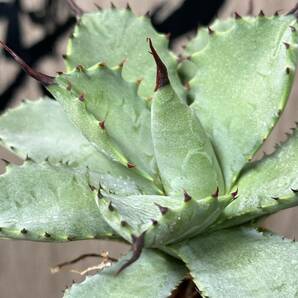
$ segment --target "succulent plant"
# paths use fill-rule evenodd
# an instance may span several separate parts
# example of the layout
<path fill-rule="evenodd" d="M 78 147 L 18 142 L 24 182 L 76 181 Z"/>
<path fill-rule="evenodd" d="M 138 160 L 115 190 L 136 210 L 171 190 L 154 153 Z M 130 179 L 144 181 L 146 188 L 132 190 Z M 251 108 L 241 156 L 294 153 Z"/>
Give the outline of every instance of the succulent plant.
<path fill-rule="evenodd" d="M 295 242 L 256 228 L 255 219 L 298 204 L 298 137 L 295 126 L 289 139 L 270 156 L 265 156 L 259 161 L 252 160 L 255 154 L 269 136 L 286 105 L 293 81 L 298 55 L 298 5 L 286 15 L 243 17 L 237 15 L 226 20 L 216 20 L 209 28 L 201 28 L 179 59 L 169 50 L 166 36 L 155 32 L 146 16 L 136 17 L 129 8 L 120 11 L 114 8 L 84 14 L 77 8 L 79 21 L 69 41 L 65 59 L 67 71 L 54 78 L 33 70 L 2 42 L 1 47 L 10 53 L 25 71 L 46 86 L 57 101 L 45 98 L 35 101 L 24 101 L 19 107 L 10 110 L 0 117 L 0 132 L 1 144 L 25 160 L 21 166 L 8 164 L 5 173 L 0 176 L 0 234 L 2 238 L 55 242 L 60 242 L 84 239 L 111 239 L 132 244 L 132 252 L 113 265 L 67 290 L 64 297 L 167 297 L 186 275 L 190 274 L 202 297 L 297 297 L 298 259 L 298 247 Z"/>

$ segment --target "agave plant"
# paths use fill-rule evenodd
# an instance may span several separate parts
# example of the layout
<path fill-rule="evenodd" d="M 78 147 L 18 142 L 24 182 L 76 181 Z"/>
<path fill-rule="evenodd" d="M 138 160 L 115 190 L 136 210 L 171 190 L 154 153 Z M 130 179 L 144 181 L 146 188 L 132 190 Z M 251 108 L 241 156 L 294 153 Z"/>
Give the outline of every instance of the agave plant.
<path fill-rule="evenodd" d="M 167 297 L 189 273 L 203 297 L 298 297 L 298 245 L 277 235 L 256 229 L 255 219 L 298 204 L 298 136 L 294 128 L 291 137 L 270 156 L 264 156 L 261 161 L 253 161 L 254 155 L 268 137 L 286 105 L 294 76 L 298 55 L 298 5 L 286 15 L 265 16 L 262 12 L 256 17 L 242 17 L 235 13 L 235 18 L 215 21 L 209 28 L 202 28 L 184 50 L 182 58 L 169 51 L 167 37 L 155 32 L 146 16 L 136 17 L 129 8 L 122 10 L 113 8 L 90 13 L 80 13 L 79 21 L 69 41 L 65 59 L 67 71 L 54 78 L 33 70 L 2 42 L 1 47 L 10 53 L 25 71 L 46 86 L 57 101 L 45 98 L 35 101 L 24 101 L 19 107 L 10 110 L 0 117 L 0 132 L 1 144 L 26 160 L 22 166 L 8 164 L 5 173 L 0 176 L 0 233 L 2 238 L 55 242 L 89 239 L 110 239 L 130 243 L 133 251 L 113 265 L 67 290 L 64 297 Z"/>

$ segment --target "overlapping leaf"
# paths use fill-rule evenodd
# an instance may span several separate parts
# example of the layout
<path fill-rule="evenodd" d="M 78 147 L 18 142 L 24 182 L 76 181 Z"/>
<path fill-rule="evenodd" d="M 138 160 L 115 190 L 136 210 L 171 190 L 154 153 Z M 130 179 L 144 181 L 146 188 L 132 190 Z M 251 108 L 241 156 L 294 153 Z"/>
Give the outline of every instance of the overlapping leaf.
<path fill-rule="evenodd" d="M 191 60 L 197 66 L 197 73 L 190 83 L 191 93 L 194 99 L 192 106 L 208 133 L 216 149 L 228 188 L 235 181 L 241 169 L 251 158 L 267 137 L 278 118 L 286 103 L 292 83 L 297 59 L 297 50 L 296 18 L 291 15 L 286 16 L 274 17 L 241 18 L 230 22 L 224 21 L 228 25 L 226 30 L 217 30 L 211 26 L 207 40 L 201 37 L 200 50 L 192 55 Z"/>
<path fill-rule="evenodd" d="M 83 168 L 88 167 L 91 171 L 91 181 L 92 185 L 98 188 L 99 182 L 109 190 L 121 194 L 127 193 L 131 194 L 144 193 L 150 194 L 156 191 L 154 186 L 150 182 L 128 169 L 110 160 L 95 149 L 92 145 L 71 123 L 67 118 L 59 103 L 45 98 L 34 102 L 30 101 L 26 101 L 16 108 L 10 110 L 0 117 L 0 134 L 1 144 L 9 149 L 13 148 L 14 151 L 23 158 L 28 157 L 37 162 L 41 162 L 47 159 L 50 163 L 55 164 L 59 162 L 66 164 L 72 167 Z"/>
<path fill-rule="evenodd" d="M 202 232 L 217 219 L 221 212 L 232 200 L 231 196 L 199 198 L 200 199 L 190 198 L 187 194 L 185 198 L 182 196 L 143 196 L 139 195 L 131 196 L 117 196 L 109 194 L 103 194 L 103 197 L 99 200 L 98 205 L 102 216 L 113 229 L 120 235 L 130 243 L 132 240 L 132 235 L 139 236 L 145 232 L 145 247 L 160 247 L 167 244 L 176 242 L 196 235 Z"/>
<path fill-rule="evenodd" d="M 203 198 L 212 194 L 218 188 L 221 194 L 225 192 L 225 187 L 222 173 L 212 146 L 199 120 L 190 108 L 178 98 L 173 89 L 169 85 L 162 88 L 154 94 L 151 113 L 152 117 L 152 136 L 155 154 L 162 182 L 166 193 L 171 195 L 180 194 L 185 190 L 192 196 L 199 198 Z"/>
<path fill-rule="evenodd" d="M 275 298 L 284 297 L 296 297 L 298 292 L 297 280 L 298 276 L 298 245 L 290 240 L 283 239 L 279 236 L 256 232 L 254 229 L 242 227 L 219 231 L 214 233 L 203 235 L 197 238 L 179 244 L 172 247 L 172 251 L 182 258 L 190 270 L 190 272 L 203 297 L 218 298 L 224 297 L 259 298 L 271 297 Z"/>
<path fill-rule="evenodd" d="M 80 239 L 107 238 L 112 238 L 116 235 L 101 217 L 96 206 L 96 200 L 97 192 L 90 189 L 86 172 L 76 171 L 65 166 L 54 166 L 44 163 L 37 164 L 30 162 L 26 162 L 21 166 L 8 166 L 5 173 L 0 176 L 0 233 L 1 237 L 7 237 L 17 239 L 45 241 L 64 241 Z"/>
<path fill-rule="evenodd" d="M 296 131 L 293 136 L 274 153 L 270 156 L 265 158 L 261 161 L 253 164 L 246 170 L 237 183 L 239 190 L 239 197 L 226 208 L 216 224 L 214 228 L 226 227 L 239 224 L 265 214 L 272 213 L 282 209 L 298 205 L 298 158 L 297 154 L 298 150 L 298 134 Z"/>
<path fill-rule="evenodd" d="M 119 262 L 115 264 L 110 268 L 104 270 L 91 277 L 87 277 L 85 281 L 80 284 L 71 286 L 71 289 L 66 291 L 64 297 L 67 298 L 79 298 L 83 297 L 94 298 L 120 298 L 167 298 L 171 292 L 180 282 L 185 276 L 187 271 L 184 265 L 178 261 L 159 252 L 147 249 L 146 248 L 138 261 L 132 266 L 128 268 L 123 272 L 116 276 L 117 271 L 123 264 L 126 261 L 127 257 L 122 258 Z"/>
<path fill-rule="evenodd" d="M 99 62 L 105 63 L 112 68 L 124 62 L 122 75 L 124 79 L 132 82 L 141 81 L 138 89 L 138 93 L 141 97 L 146 98 L 151 97 L 153 93 L 155 81 L 155 67 L 148 52 L 146 41 L 149 37 L 153 40 L 155 45 L 166 64 L 169 70 L 170 79 L 176 92 L 183 97 L 184 93 L 182 86 L 177 74 L 177 66 L 176 57 L 169 51 L 167 38 L 164 35 L 158 34 L 153 28 L 148 17 L 136 17 L 130 10 L 120 10 L 108 9 L 100 12 L 84 14 L 81 18 L 79 23 L 75 29 L 73 36 L 68 45 L 66 64 L 69 70 L 75 67 L 79 64 L 89 67 Z"/>
<path fill-rule="evenodd" d="M 150 112 L 143 101 L 136 95 L 136 85 L 127 82 L 122 79 L 120 71 L 112 70 L 103 66 L 97 65 L 87 70 L 78 69 L 70 73 L 59 76 L 56 80 L 57 84 L 50 87 L 50 90 L 62 105 L 73 122 L 91 142 L 95 145 L 99 152 L 140 174 L 149 180 L 158 183 L 156 164 L 154 157 L 151 135 L 150 122 Z"/>

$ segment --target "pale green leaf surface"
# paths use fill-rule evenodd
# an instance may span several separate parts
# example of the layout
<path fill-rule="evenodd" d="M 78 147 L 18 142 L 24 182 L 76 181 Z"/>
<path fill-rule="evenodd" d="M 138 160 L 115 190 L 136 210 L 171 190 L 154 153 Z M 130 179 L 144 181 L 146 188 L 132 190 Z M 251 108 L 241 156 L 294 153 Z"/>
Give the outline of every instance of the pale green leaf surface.
<path fill-rule="evenodd" d="M 115 234 L 101 217 L 96 204 L 96 200 L 97 192 L 90 189 L 86 173 L 78 172 L 63 166 L 53 166 L 46 163 L 37 164 L 30 162 L 26 162 L 21 166 L 10 165 L 6 168 L 6 172 L 0 176 L 0 237 L 28 240 L 47 241 L 62 241 L 82 239 L 105 238 L 113 238 Z"/>
<path fill-rule="evenodd" d="M 260 233 L 250 228 L 243 227 L 219 231 L 210 234 L 204 235 L 171 247 L 173 253 L 181 257 L 188 267 L 196 285 L 204 297 L 214 298 L 229 297 L 249 298 L 253 297 L 258 298 L 294 298 L 298 296 L 298 244 L 286 239 L 283 240 L 280 236 L 272 235 L 268 233 Z"/>
<path fill-rule="evenodd" d="M 192 196 L 199 198 L 203 198 L 208 196 L 215 192 L 218 186 L 220 193 L 225 193 L 225 188 L 222 173 L 213 149 L 211 144 L 199 120 L 191 109 L 183 102 L 178 97 L 170 86 L 165 86 L 156 92 L 153 98 L 151 113 L 152 136 L 155 155 L 161 178 L 166 193 L 170 195 L 181 194 L 185 190 Z"/>
<path fill-rule="evenodd" d="M 170 257 L 160 252 L 148 249 L 144 249 L 140 258 L 132 265 L 116 276 L 117 271 L 130 256 L 125 257 L 111 267 L 104 270 L 91 277 L 87 277 L 82 283 L 73 285 L 69 290 L 66 290 L 64 298 L 83 298 L 81 297 L 95 298 L 166 298 L 170 296 L 171 292 L 180 282 L 185 276 L 187 271 L 184 265 L 177 260 Z"/>
<path fill-rule="evenodd" d="M 221 212 L 231 201 L 231 196 L 217 197 L 219 198 L 209 197 L 202 199 L 192 199 L 188 201 L 184 200 L 183 196 L 144 196 L 138 195 L 122 197 L 103 193 L 103 197 L 98 202 L 99 209 L 103 217 L 112 228 L 120 235 L 129 242 L 131 242 L 131 235 L 139 236 L 146 231 L 145 238 L 145 247 L 158 247 L 197 235 L 202 232 L 217 219 Z M 162 215 L 159 205 L 163 208 L 168 208 L 166 213 Z"/>
<path fill-rule="evenodd" d="M 96 164 L 97 152 L 76 128 L 72 125 L 63 111 L 59 103 L 49 99 L 44 98 L 37 101 L 25 101 L 15 108 L 10 110 L 0 117 L 0 133 L 1 143 L 8 149 L 12 147 L 23 159 L 28 156 L 38 162 L 44 161 L 46 158 L 51 162 L 60 162 L 74 164 L 83 164 L 91 156 Z"/>
<path fill-rule="evenodd" d="M 182 54 L 183 59 L 178 68 L 178 72 L 182 80 L 186 82 L 190 81 L 196 74 L 198 70 L 198 66 L 190 59 L 192 55 L 201 50 L 206 46 L 209 41 L 209 38 L 212 38 L 208 32 L 208 28 L 200 27 L 197 32 L 196 36 L 188 42 Z M 219 32 L 223 32 L 229 30 L 233 24 L 233 19 L 227 19 L 225 20 L 215 20 L 211 27 L 213 31 Z"/>
<path fill-rule="evenodd" d="M 91 172 L 90 182 L 93 186 L 98 187 L 100 179 L 101 184 L 114 193 L 123 194 L 131 194 L 144 193 L 151 194 L 156 192 L 155 188 L 152 184 L 129 169 L 112 161 L 96 150 L 86 138 L 81 133 L 68 119 L 61 106 L 58 102 L 44 98 L 37 101 L 26 101 L 15 108 L 8 110 L 5 114 L 0 117 L 0 144 L 13 151 L 23 158 L 28 157 L 37 162 L 41 162 L 46 159 L 53 164 L 60 162 L 72 167 L 84 168 L 88 167 Z"/>
<path fill-rule="evenodd" d="M 145 103 L 136 95 L 136 85 L 127 82 L 122 79 L 120 71 L 113 70 L 103 67 L 95 66 L 87 70 L 81 72 L 76 70 L 70 73 L 60 76 L 56 79 L 57 84 L 50 87 L 50 90 L 62 105 L 73 122 L 91 142 L 93 142 L 100 152 L 102 152 L 127 167 L 128 161 L 137 167 L 129 170 L 138 172 L 151 181 L 157 178 L 157 170 L 155 161 L 151 136 L 150 117 L 150 112 Z M 84 94 L 84 102 L 79 100 L 80 94 Z M 104 121 L 104 129 L 100 128 L 99 122 Z M 70 83 L 72 87 L 71 91 L 67 89 Z"/>
<path fill-rule="evenodd" d="M 142 80 L 138 89 L 138 93 L 141 97 L 146 98 L 151 97 L 153 93 L 155 84 L 155 75 L 156 69 L 148 50 L 146 39 L 151 38 L 156 48 L 168 67 L 170 79 L 176 92 L 183 97 L 184 91 L 177 74 L 177 65 L 176 58 L 168 49 L 168 41 L 165 36 L 157 33 L 152 26 L 148 17 L 137 17 L 131 12 L 127 10 L 119 10 L 107 9 L 99 12 L 84 14 L 74 31 L 73 38 L 69 40 L 66 63 L 69 70 L 75 67 L 79 64 L 89 67 L 99 62 L 103 62 L 112 67 L 116 66 L 125 61 L 122 74 L 124 79 L 131 82 Z"/>
<path fill-rule="evenodd" d="M 210 38 L 211 39 L 213 34 L 209 34 L 209 32 L 208 28 L 204 27 L 200 27 L 197 32 L 196 36 L 192 39 L 189 42 L 186 46 L 183 53 L 184 56 L 190 56 L 202 50 L 208 43 Z M 216 32 L 217 33 L 222 33 L 230 30 L 234 25 L 234 19 L 230 18 L 222 20 L 217 19 L 214 21 L 210 27 L 210 29 Z"/>
<path fill-rule="evenodd" d="M 246 170 L 237 183 L 239 197 L 229 205 L 224 211 L 215 225 L 215 229 L 239 224 L 265 214 L 272 213 L 277 211 L 283 209 L 298 205 L 298 194 L 292 190 L 298 190 L 298 134 L 296 131 L 285 144 L 281 145 L 276 152 L 260 161 L 253 164 Z"/>
<path fill-rule="evenodd" d="M 267 137 L 284 107 L 288 97 L 293 80 L 297 59 L 297 33 L 292 31 L 290 26 L 296 26 L 296 20 L 294 16 L 281 16 L 279 17 L 259 17 L 255 18 L 247 17 L 230 22 L 227 30 L 217 31 L 210 35 L 206 44 L 201 41 L 201 49 L 192 56 L 191 61 L 197 65 L 198 72 L 190 82 L 191 93 L 194 99 L 192 106 L 208 133 L 215 147 L 223 172 L 227 187 L 230 187 L 243 167 L 251 158 Z M 289 43 L 289 49 L 285 46 L 284 42 Z"/>

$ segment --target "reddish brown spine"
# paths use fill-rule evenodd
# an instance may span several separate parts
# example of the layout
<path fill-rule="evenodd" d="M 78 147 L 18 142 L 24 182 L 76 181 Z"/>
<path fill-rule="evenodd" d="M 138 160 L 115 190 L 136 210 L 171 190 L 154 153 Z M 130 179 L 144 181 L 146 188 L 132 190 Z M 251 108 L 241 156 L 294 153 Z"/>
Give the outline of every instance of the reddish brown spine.
<path fill-rule="evenodd" d="M 55 82 L 55 78 L 39 72 L 34 70 L 11 49 L 5 44 L 1 41 L 0 42 L 0 47 L 4 49 L 19 65 L 25 72 L 33 78 L 41 83 L 46 86 L 53 85 Z"/>
<path fill-rule="evenodd" d="M 168 76 L 167 68 L 166 67 L 157 53 L 154 47 L 150 38 L 148 38 L 149 45 L 151 52 L 150 52 L 152 55 L 155 61 L 157 69 L 156 78 L 156 84 L 154 92 L 165 86 L 170 84 Z"/>

